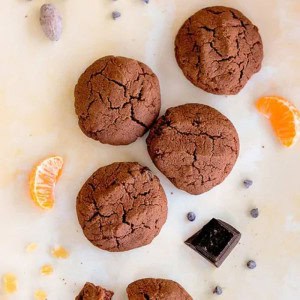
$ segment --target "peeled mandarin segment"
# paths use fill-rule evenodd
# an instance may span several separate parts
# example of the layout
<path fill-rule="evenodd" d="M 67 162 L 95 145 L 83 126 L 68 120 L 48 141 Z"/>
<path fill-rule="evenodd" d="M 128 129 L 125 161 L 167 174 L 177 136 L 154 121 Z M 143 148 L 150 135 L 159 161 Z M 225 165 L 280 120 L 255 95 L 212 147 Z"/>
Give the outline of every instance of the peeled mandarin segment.
<path fill-rule="evenodd" d="M 8 273 L 3 276 L 3 286 L 4 290 L 7 294 L 11 294 L 17 291 L 17 279 L 15 275 L 11 273 Z"/>
<path fill-rule="evenodd" d="M 54 203 L 54 191 L 55 185 L 61 174 L 62 173 L 63 161 L 62 157 L 57 156 L 53 156 L 46 159 L 41 162 L 35 166 L 30 175 L 30 193 L 33 200 L 38 206 L 44 209 L 49 209 L 53 207 Z"/>
<path fill-rule="evenodd" d="M 58 258 L 65 259 L 69 257 L 69 252 L 64 248 L 60 246 L 58 247 L 57 247 L 53 249 L 52 248 L 51 254 L 52 252 L 53 257 Z"/>
<path fill-rule="evenodd" d="M 47 300 L 47 294 L 42 290 L 36 290 L 34 294 L 34 299 L 37 300 Z"/>
<path fill-rule="evenodd" d="M 280 97 L 271 96 L 269 97 L 263 97 L 259 99 L 256 103 L 256 108 L 266 117 L 270 120 L 273 129 L 276 135 L 284 146 L 289 147 L 293 145 L 297 140 L 299 136 L 300 130 L 300 111 L 290 102 Z"/>
<path fill-rule="evenodd" d="M 53 267 L 51 265 L 45 264 L 47 265 L 43 265 L 40 270 L 40 273 L 45 276 L 51 275 L 53 272 Z"/>

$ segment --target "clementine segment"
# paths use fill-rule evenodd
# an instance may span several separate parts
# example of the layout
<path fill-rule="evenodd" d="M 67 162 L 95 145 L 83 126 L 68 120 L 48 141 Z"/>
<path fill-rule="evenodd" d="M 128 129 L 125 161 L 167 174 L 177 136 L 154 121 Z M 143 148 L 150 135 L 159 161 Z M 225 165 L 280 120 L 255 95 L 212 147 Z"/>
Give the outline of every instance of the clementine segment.
<path fill-rule="evenodd" d="M 31 197 L 36 204 L 40 207 L 44 209 L 49 209 L 53 207 L 54 203 L 54 191 L 55 185 L 61 174 L 63 165 L 63 161 L 62 157 L 58 156 L 53 156 L 44 160 L 36 165 L 33 169 L 30 175 L 30 191 Z"/>
<path fill-rule="evenodd" d="M 289 147 L 295 144 L 299 136 L 300 130 L 300 111 L 290 102 L 283 98 L 274 96 L 260 98 L 256 103 L 256 108 L 266 117 L 270 120 L 273 129 L 276 135 L 284 146 Z"/>

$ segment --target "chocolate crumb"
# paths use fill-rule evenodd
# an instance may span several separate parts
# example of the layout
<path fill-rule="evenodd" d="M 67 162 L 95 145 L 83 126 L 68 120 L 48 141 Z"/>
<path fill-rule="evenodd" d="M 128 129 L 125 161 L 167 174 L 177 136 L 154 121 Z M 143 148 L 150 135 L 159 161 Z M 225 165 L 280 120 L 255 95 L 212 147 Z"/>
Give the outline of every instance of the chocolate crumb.
<path fill-rule="evenodd" d="M 221 287 L 220 286 L 216 286 L 214 290 L 213 291 L 214 294 L 221 295 L 222 293 L 223 292 Z"/>
<path fill-rule="evenodd" d="M 256 262 L 252 260 L 249 260 L 247 263 L 247 267 L 250 269 L 255 269 L 256 267 Z"/>
<path fill-rule="evenodd" d="M 250 211 L 250 214 L 253 218 L 257 218 L 259 216 L 259 212 L 258 208 L 255 208 Z"/>
<path fill-rule="evenodd" d="M 121 17 L 121 13 L 117 11 L 113 11 L 115 12 L 112 12 L 112 17 L 115 21 L 116 19 Z"/>
<path fill-rule="evenodd" d="M 194 212 L 189 212 L 187 215 L 187 219 L 192 222 L 196 219 L 196 216 Z"/>
<path fill-rule="evenodd" d="M 142 0 L 144 3 L 149 4 L 150 0 Z"/>
<path fill-rule="evenodd" d="M 243 183 L 246 189 L 247 187 L 247 189 L 250 188 L 252 186 L 253 182 L 252 180 L 247 179 L 243 181 Z"/>

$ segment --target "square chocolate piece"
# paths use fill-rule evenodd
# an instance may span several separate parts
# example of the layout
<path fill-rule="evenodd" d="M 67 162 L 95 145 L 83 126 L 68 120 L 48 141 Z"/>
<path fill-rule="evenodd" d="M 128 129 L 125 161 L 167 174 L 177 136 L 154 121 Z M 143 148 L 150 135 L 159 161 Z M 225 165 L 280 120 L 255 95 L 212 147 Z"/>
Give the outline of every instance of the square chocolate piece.
<path fill-rule="evenodd" d="M 205 226 L 188 239 L 185 243 L 187 245 L 205 258 L 212 263 L 217 267 L 219 267 L 237 244 L 241 237 L 241 233 L 234 228 L 230 225 L 222 221 L 213 218 L 212 220 L 208 222 Z"/>

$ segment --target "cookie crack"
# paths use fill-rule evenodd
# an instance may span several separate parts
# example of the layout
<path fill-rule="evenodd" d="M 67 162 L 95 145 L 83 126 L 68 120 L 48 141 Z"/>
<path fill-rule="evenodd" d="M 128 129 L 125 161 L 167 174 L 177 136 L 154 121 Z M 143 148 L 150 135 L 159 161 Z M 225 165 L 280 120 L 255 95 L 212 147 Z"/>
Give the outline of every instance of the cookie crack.
<path fill-rule="evenodd" d="M 130 117 L 132 121 L 133 121 L 139 125 L 145 128 L 146 130 L 147 128 L 147 126 L 141 121 L 136 118 L 135 115 L 132 103 L 131 106 L 131 113 Z"/>

